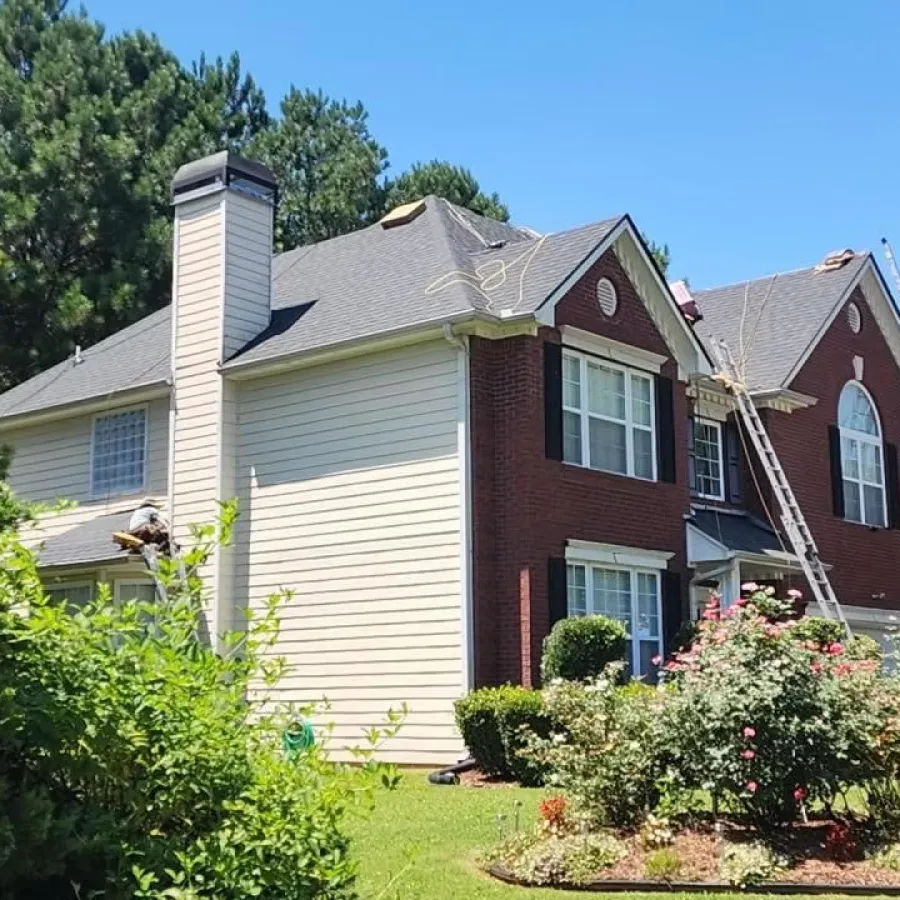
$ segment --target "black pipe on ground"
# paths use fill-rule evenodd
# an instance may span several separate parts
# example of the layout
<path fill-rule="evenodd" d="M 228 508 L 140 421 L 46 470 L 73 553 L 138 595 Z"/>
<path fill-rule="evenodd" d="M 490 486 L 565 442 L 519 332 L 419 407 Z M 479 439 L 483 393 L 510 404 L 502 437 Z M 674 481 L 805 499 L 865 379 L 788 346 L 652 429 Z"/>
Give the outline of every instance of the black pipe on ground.
<path fill-rule="evenodd" d="M 438 771 L 433 772 L 428 775 L 428 780 L 431 784 L 438 785 L 459 785 L 459 774 L 473 769 L 477 766 L 477 762 L 472 756 L 457 764 Z"/>

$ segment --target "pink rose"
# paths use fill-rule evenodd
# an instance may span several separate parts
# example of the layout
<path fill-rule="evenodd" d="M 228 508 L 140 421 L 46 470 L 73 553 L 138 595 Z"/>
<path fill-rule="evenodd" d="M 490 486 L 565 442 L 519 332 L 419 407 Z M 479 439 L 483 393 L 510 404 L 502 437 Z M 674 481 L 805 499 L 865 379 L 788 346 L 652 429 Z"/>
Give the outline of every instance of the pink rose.
<path fill-rule="evenodd" d="M 740 598 L 735 601 L 734 605 L 738 607 L 745 607 L 747 604 L 747 599 L 745 598 Z"/>
<path fill-rule="evenodd" d="M 655 666 L 659 666 L 662 660 L 661 655 L 657 654 L 651 658 L 651 664 Z"/>
<path fill-rule="evenodd" d="M 787 597 L 790 599 L 801 599 L 803 595 L 802 592 L 796 589 L 791 589 L 787 591 Z"/>
<path fill-rule="evenodd" d="M 843 651 L 843 647 L 840 642 L 836 642 L 829 645 L 827 651 L 831 655 L 836 656 L 841 654 Z"/>
<path fill-rule="evenodd" d="M 794 798 L 796 802 L 801 803 L 806 799 L 807 793 L 805 789 L 801 786 L 798 786 L 793 793 Z"/>
<path fill-rule="evenodd" d="M 746 790 L 752 794 L 756 792 L 758 788 L 757 782 L 750 780 L 746 785 Z"/>
<path fill-rule="evenodd" d="M 756 736 L 755 728 L 751 726 L 746 726 L 743 730 L 743 736 L 748 739 Z"/>
<path fill-rule="evenodd" d="M 750 749 L 745 749 L 747 750 L 742 751 L 741 755 L 743 759 L 748 760 L 752 760 L 756 755 L 754 750 Z"/>
<path fill-rule="evenodd" d="M 741 585 L 741 590 L 744 592 L 752 593 L 760 590 L 759 585 L 754 582 L 747 582 Z"/>

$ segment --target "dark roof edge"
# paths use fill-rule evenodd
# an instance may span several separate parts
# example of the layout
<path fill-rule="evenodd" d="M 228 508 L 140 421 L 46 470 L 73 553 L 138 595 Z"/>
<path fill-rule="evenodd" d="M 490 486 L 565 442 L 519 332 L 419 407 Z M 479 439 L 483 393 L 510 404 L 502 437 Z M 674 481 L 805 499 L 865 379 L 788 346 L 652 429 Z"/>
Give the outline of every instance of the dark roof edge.
<path fill-rule="evenodd" d="M 171 383 L 169 379 L 162 379 L 131 386 L 115 392 L 95 395 L 63 404 L 40 406 L 17 413 L 0 416 L 0 431 L 78 415 L 93 411 L 101 411 L 107 407 L 117 406 L 127 403 L 134 403 L 166 396 L 170 393 Z"/>

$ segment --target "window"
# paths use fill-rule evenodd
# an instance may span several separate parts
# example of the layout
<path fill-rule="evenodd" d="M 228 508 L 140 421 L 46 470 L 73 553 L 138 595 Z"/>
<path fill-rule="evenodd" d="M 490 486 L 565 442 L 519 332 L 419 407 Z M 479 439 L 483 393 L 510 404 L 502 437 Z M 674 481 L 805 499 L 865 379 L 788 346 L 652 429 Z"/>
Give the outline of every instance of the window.
<path fill-rule="evenodd" d="M 655 675 L 654 657 L 662 653 L 660 578 L 658 571 L 570 562 L 567 566 L 567 603 L 569 616 L 603 615 L 619 620 L 625 625 L 629 636 L 626 658 L 628 672 L 646 676 Z"/>
<path fill-rule="evenodd" d="M 858 382 L 849 382 L 842 391 L 839 399 L 838 422 L 840 431 L 841 469 L 845 518 L 852 521 L 873 526 L 886 526 L 885 483 L 881 432 L 874 404 L 865 389 Z"/>
<path fill-rule="evenodd" d="M 155 586 L 152 582 L 144 581 L 116 581 L 115 592 L 116 601 L 119 602 L 131 600 L 135 600 L 141 603 L 155 603 L 157 599 Z"/>
<path fill-rule="evenodd" d="M 656 478 L 654 386 L 652 377 L 611 363 L 596 361 L 585 356 L 566 351 L 563 356 L 563 459 L 568 462 L 601 470 L 651 480 Z"/>
<path fill-rule="evenodd" d="M 59 603 L 65 603 L 72 607 L 81 608 L 87 605 L 93 598 L 93 585 L 89 582 L 62 584 L 44 587 L 44 593 L 53 601 Z"/>
<path fill-rule="evenodd" d="M 724 499 L 723 456 L 722 432 L 720 423 L 695 417 L 693 421 L 693 435 L 694 463 L 692 491 L 702 497 L 720 500 Z"/>
<path fill-rule="evenodd" d="M 92 495 L 98 497 L 139 491 L 144 487 L 146 459 L 146 412 L 143 408 L 99 416 L 94 421 L 92 447 L 92 473 L 91 477 Z"/>

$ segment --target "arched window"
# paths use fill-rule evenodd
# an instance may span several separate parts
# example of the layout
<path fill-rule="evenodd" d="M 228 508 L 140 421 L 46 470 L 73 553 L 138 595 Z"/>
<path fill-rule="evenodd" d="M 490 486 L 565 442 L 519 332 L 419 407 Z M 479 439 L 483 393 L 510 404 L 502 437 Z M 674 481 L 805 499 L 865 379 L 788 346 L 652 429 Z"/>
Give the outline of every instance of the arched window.
<path fill-rule="evenodd" d="M 841 463 L 845 516 L 848 520 L 874 526 L 886 526 L 885 481 L 882 435 L 875 406 L 868 392 L 856 381 L 846 383 L 840 395 L 838 417 L 841 441 Z"/>

